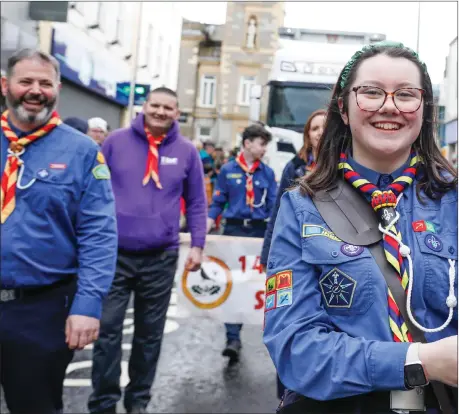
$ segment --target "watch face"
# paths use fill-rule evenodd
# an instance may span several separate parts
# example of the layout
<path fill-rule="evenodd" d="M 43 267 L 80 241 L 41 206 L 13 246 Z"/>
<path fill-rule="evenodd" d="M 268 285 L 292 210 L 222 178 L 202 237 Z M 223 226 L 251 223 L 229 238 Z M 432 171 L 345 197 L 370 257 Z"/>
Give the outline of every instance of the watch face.
<path fill-rule="evenodd" d="M 425 386 L 428 382 L 421 364 L 413 364 L 405 366 L 405 380 L 407 384 L 411 387 Z"/>

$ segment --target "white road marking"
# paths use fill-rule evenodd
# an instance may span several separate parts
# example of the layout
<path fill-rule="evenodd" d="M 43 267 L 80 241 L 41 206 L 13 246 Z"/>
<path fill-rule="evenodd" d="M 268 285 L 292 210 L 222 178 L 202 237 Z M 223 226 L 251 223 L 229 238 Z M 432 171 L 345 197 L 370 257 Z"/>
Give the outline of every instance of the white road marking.
<path fill-rule="evenodd" d="M 66 378 L 64 381 L 64 386 L 73 387 L 90 387 L 92 386 L 90 378 Z M 78 362 L 70 363 L 66 371 L 67 375 L 77 370 L 91 368 L 92 366 L 92 361 L 80 361 Z M 128 361 L 121 361 L 121 371 L 120 386 L 125 387 L 129 383 L 128 366 Z"/>
<path fill-rule="evenodd" d="M 164 330 L 164 334 L 168 334 L 173 332 L 177 330 L 179 328 L 179 324 L 175 321 L 171 320 L 166 320 L 165 328 Z"/>
<path fill-rule="evenodd" d="M 64 381 L 64 387 L 92 387 L 91 378 L 66 378 Z M 85 360 L 81 361 L 70 363 L 67 369 L 66 373 L 67 377 L 70 373 L 83 369 L 87 369 L 92 367 L 92 360 Z M 129 383 L 128 368 L 128 361 L 121 361 L 121 371 L 120 386 L 124 387 Z M 123 335 L 134 334 L 134 318 L 126 317 L 123 322 Z M 179 327 L 179 323 L 174 320 L 166 319 L 164 334 L 168 334 L 176 331 Z M 172 302 L 168 309 L 167 316 L 170 317 L 176 317 L 177 313 L 177 307 Z M 130 343 L 122 343 L 122 351 L 130 351 L 132 348 L 132 344 Z M 93 350 L 94 344 L 89 344 L 83 349 L 89 351 Z M 133 314 L 134 310 L 133 308 L 127 309 L 127 314 Z M 175 295 L 174 301 L 176 301 L 176 297 Z"/>
<path fill-rule="evenodd" d="M 132 348 L 132 344 L 130 343 L 122 343 L 122 350 L 131 350 Z M 85 346 L 84 350 L 92 350 L 94 346 L 93 344 L 88 344 L 90 345 Z"/>

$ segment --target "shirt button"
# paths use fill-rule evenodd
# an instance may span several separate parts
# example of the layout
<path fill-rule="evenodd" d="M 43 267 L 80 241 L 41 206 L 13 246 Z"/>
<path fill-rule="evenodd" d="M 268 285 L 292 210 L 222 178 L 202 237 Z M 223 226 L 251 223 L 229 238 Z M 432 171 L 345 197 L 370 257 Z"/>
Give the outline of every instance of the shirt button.
<path fill-rule="evenodd" d="M 274 267 L 274 263 L 275 262 L 271 261 L 268 263 L 268 268 L 271 269 Z"/>
<path fill-rule="evenodd" d="M 331 254 L 332 257 L 334 258 L 338 257 L 339 253 L 338 251 L 332 251 Z"/>
<path fill-rule="evenodd" d="M 384 187 L 388 186 L 390 184 L 391 180 L 391 176 L 385 174 L 381 176 L 380 181 L 380 185 Z"/>
<path fill-rule="evenodd" d="M 450 254 L 454 254 L 455 250 L 453 246 L 450 246 L 448 249 L 448 250 Z"/>

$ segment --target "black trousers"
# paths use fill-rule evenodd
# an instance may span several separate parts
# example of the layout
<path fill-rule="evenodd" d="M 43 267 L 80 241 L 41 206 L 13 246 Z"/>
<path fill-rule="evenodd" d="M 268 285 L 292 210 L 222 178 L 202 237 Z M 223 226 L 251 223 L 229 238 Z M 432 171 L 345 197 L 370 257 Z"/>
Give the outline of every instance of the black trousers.
<path fill-rule="evenodd" d="M 122 332 L 126 309 L 132 293 L 134 293 L 134 332 L 129 367 L 130 382 L 125 389 L 124 402 L 125 408 L 129 411 L 136 406 L 146 407 L 151 397 L 150 391 L 155 377 L 169 302 L 178 260 L 178 250 L 144 254 L 135 254 L 119 251 L 115 277 L 110 291 L 104 303 L 101 321 L 100 335 L 94 346 L 93 355 L 92 382 L 93 390 L 88 402 L 89 412 L 99 412 L 113 407 L 121 398 L 120 384 L 122 351 Z"/>
<path fill-rule="evenodd" d="M 0 302 L 0 377 L 8 410 L 13 414 L 52 414 L 62 412 L 63 404 L 62 400 L 63 384 L 67 367 L 73 357 L 73 353 L 65 342 L 65 325 L 68 314 L 76 289 L 76 279 L 69 282 L 43 289 L 37 293 L 7 302 Z"/>

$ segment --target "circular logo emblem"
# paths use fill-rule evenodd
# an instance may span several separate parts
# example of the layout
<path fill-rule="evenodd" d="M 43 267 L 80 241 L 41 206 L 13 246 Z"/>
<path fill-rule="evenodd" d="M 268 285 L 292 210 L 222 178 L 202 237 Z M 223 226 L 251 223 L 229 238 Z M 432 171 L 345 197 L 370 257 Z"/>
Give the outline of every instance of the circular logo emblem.
<path fill-rule="evenodd" d="M 191 273 L 186 268 L 182 276 L 182 289 L 186 297 L 197 307 L 201 309 L 212 309 L 217 307 L 226 301 L 230 294 L 232 289 L 232 280 L 230 268 L 224 262 L 217 258 L 208 255 L 202 264 L 200 270 Z"/>
<path fill-rule="evenodd" d="M 360 255 L 363 251 L 365 249 L 361 246 L 357 246 L 349 244 L 345 244 L 341 246 L 341 252 L 346 255 L 352 257 Z"/>
<path fill-rule="evenodd" d="M 438 237 L 433 234 L 428 234 L 425 238 L 424 240 L 427 247 L 432 250 L 436 252 L 442 251 L 443 245 L 441 241 Z"/>

